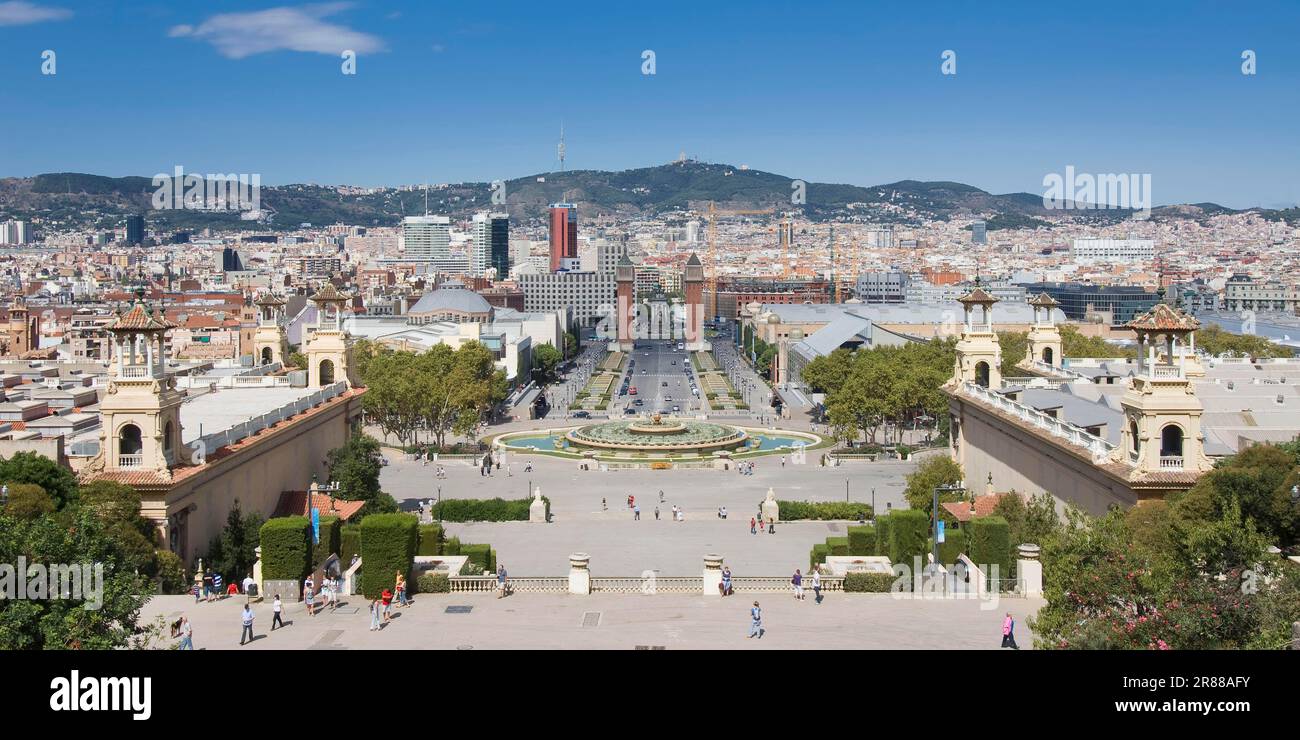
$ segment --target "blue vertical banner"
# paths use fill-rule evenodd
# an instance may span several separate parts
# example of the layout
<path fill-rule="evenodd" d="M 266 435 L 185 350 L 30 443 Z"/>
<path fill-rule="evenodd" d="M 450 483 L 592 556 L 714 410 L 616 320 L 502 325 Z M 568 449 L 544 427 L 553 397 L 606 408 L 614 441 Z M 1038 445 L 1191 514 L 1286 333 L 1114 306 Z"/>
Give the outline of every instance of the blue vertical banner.
<path fill-rule="evenodd" d="M 313 544 L 319 544 L 319 510 L 313 506 L 311 509 L 311 523 L 313 534 Z"/>
<path fill-rule="evenodd" d="M 940 519 L 937 524 L 937 543 L 945 543 L 945 520 Z"/>

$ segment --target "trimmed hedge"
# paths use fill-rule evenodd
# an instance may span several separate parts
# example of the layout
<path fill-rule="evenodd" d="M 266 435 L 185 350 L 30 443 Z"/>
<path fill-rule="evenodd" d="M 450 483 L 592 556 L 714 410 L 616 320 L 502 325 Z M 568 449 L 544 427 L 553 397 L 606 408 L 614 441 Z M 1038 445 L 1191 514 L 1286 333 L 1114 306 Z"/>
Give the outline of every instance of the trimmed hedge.
<path fill-rule="evenodd" d="M 264 580 L 287 580 L 300 581 L 312 570 L 311 555 L 312 550 L 310 520 L 304 516 L 273 518 L 264 523 L 259 534 L 261 552 L 262 574 Z"/>
<path fill-rule="evenodd" d="M 851 526 L 847 528 L 847 536 L 849 549 L 848 554 L 865 556 L 875 554 L 875 547 L 876 533 L 874 527 L 869 525 Z"/>
<path fill-rule="evenodd" d="M 495 553 L 489 544 L 462 544 L 460 548 L 460 554 L 468 557 L 466 565 L 477 564 L 471 573 L 480 574 L 484 571 L 495 571 Z"/>
<path fill-rule="evenodd" d="M 440 548 L 445 536 L 441 527 L 436 524 L 421 524 L 418 529 L 419 535 L 416 555 L 427 556 L 436 556 L 440 554 Z"/>
<path fill-rule="evenodd" d="M 845 574 L 843 588 L 844 592 L 859 593 L 886 593 L 891 591 L 897 576 L 891 573 L 875 573 L 851 572 Z"/>
<path fill-rule="evenodd" d="M 332 554 L 339 554 L 340 560 L 344 557 L 338 552 L 341 541 L 340 533 L 341 523 L 337 517 L 331 516 L 321 516 L 319 520 L 319 541 L 313 545 L 311 563 L 313 569 Z"/>
<path fill-rule="evenodd" d="M 462 545 L 458 537 L 451 537 L 441 543 L 439 550 L 438 555 L 449 556 L 457 556 L 462 554 Z"/>
<path fill-rule="evenodd" d="M 876 529 L 875 554 L 879 556 L 889 556 L 889 547 L 892 512 L 891 514 L 877 519 L 875 525 Z"/>
<path fill-rule="evenodd" d="M 996 563 L 999 567 L 999 578 L 1005 579 L 1011 577 L 1011 550 L 1009 526 L 1002 516 L 987 516 L 973 519 L 965 525 L 969 538 L 968 554 L 971 559 L 981 570 Z M 991 569 L 987 569 L 985 573 L 986 577 L 992 577 Z"/>
<path fill-rule="evenodd" d="M 510 500 L 494 499 L 444 499 L 434 506 L 432 517 L 449 522 L 482 522 L 529 521 L 529 509 L 533 499 L 529 498 Z M 543 495 L 542 499 L 546 506 L 546 516 L 549 521 L 550 515 L 550 500 Z"/>
<path fill-rule="evenodd" d="M 340 527 L 340 543 L 339 554 L 343 569 L 349 567 L 353 556 L 361 554 L 361 529 L 359 524 L 350 524 Z"/>
<path fill-rule="evenodd" d="M 849 549 L 849 537 L 831 537 L 826 540 L 826 544 L 830 551 L 830 555 L 837 556 L 846 556 L 850 554 Z"/>
<path fill-rule="evenodd" d="M 926 562 L 925 555 L 927 551 L 928 541 L 929 518 L 924 512 L 913 510 L 898 510 L 891 514 L 889 549 L 891 563 L 902 563 L 912 567 L 914 562 L 914 557 L 920 555 L 923 566 Z"/>
<path fill-rule="evenodd" d="M 778 500 L 779 516 L 780 521 L 807 520 L 846 520 L 857 521 L 860 516 L 865 519 L 871 519 L 873 515 L 870 504 L 855 502 L 807 502 Z"/>
<path fill-rule="evenodd" d="M 957 562 L 959 556 L 966 551 L 966 535 L 965 530 L 959 530 L 945 529 L 945 541 L 939 544 L 939 558 L 942 565 L 951 565 Z"/>
<path fill-rule="evenodd" d="M 829 547 L 824 542 L 813 546 L 810 555 L 810 569 L 825 562 L 826 558 L 830 553 Z"/>
<path fill-rule="evenodd" d="M 450 580 L 447 574 L 443 573 L 436 573 L 428 571 L 422 573 L 417 579 L 415 584 L 418 593 L 450 593 Z"/>
<path fill-rule="evenodd" d="M 373 514 L 364 518 L 361 525 L 362 569 L 361 585 L 363 594 L 370 600 L 379 597 L 385 588 L 392 590 L 395 584 L 395 575 L 400 571 L 409 583 L 418 534 L 418 518 L 412 514 L 393 513 L 389 514 Z"/>

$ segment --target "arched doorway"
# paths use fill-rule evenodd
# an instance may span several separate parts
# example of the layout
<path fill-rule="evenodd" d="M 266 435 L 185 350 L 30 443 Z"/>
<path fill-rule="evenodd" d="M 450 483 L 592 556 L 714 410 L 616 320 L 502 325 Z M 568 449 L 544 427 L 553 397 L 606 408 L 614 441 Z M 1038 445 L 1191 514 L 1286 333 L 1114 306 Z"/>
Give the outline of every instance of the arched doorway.
<path fill-rule="evenodd" d="M 119 467 L 134 467 L 142 464 L 142 436 L 140 428 L 133 424 L 126 424 L 119 430 L 118 441 Z"/>
<path fill-rule="evenodd" d="M 987 362 L 981 361 L 976 364 L 975 369 L 975 381 L 980 387 L 988 388 L 990 383 L 990 368 Z"/>
<path fill-rule="evenodd" d="M 1162 428 L 1161 433 L 1161 458 L 1181 458 L 1183 455 L 1183 431 L 1177 424 L 1169 424 Z"/>
<path fill-rule="evenodd" d="M 273 355 L 271 347 L 263 347 L 261 354 L 261 365 L 267 365 L 271 364 Z"/>
<path fill-rule="evenodd" d="M 1042 356 L 1042 361 L 1049 365 L 1053 364 L 1054 353 L 1051 347 L 1048 347 L 1043 349 Z"/>
<path fill-rule="evenodd" d="M 334 365 L 331 360 L 325 359 L 320 362 L 319 367 L 319 382 L 322 386 L 334 383 Z"/>
<path fill-rule="evenodd" d="M 1140 445 L 1139 428 L 1136 421 L 1130 421 L 1130 426 L 1129 430 L 1131 439 L 1131 451 L 1135 459 L 1138 454 Z"/>

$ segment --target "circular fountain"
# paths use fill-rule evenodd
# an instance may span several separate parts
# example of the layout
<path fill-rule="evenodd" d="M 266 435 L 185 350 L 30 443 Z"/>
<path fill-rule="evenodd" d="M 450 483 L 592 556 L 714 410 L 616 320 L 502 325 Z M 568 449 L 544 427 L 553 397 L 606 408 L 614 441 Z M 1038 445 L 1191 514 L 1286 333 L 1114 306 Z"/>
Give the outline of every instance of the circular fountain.
<path fill-rule="evenodd" d="M 589 425 L 570 430 L 565 436 L 568 442 L 578 448 L 633 452 L 708 452 L 734 449 L 745 444 L 749 436 L 744 430 L 724 424 L 687 420 L 664 420 L 658 413 L 649 418 L 630 421 L 613 421 Z"/>

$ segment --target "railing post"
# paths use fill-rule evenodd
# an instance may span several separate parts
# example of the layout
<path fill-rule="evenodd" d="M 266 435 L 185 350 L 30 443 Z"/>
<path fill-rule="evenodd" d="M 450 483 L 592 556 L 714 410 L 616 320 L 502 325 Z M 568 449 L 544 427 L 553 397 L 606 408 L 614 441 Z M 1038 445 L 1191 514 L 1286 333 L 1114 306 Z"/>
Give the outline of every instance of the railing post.
<path fill-rule="evenodd" d="M 590 555 L 583 553 L 573 553 L 569 557 L 571 567 L 568 582 L 568 593 L 579 595 L 589 595 L 591 591 L 591 578 L 589 568 Z"/>
<path fill-rule="evenodd" d="M 721 594 L 723 556 L 716 554 L 705 554 L 703 558 L 704 564 L 702 589 L 704 596 L 717 596 Z"/>

